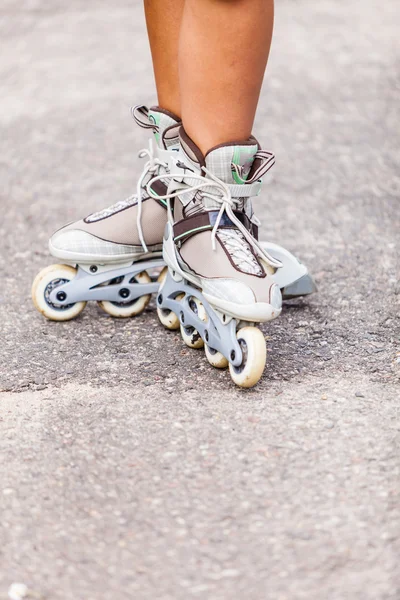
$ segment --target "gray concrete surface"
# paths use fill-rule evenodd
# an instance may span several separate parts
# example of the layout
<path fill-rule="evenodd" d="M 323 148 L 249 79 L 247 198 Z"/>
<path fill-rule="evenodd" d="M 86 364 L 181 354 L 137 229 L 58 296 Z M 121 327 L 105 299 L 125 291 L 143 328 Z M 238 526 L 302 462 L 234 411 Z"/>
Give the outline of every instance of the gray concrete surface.
<path fill-rule="evenodd" d="M 263 328 L 269 343 L 269 365 L 259 386 L 251 391 L 236 390 L 226 374 L 211 369 L 202 353 L 186 349 L 177 334 L 164 331 L 155 318 L 154 303 L 138 320 L 114 321 L 92 304 L 74 323 L 47 323 L 30 304 L 30 284 L 38 270 L 52 261 L 46 250 L 48 236 L 62 224 L 130 194 L 140 169 L 135 152 L 146 144 L 146 134 L 129 119 L 129 105 L 154 100 L 154 88 L 140 2 L 100 2 L 33 0 L 3 0 L 0 9 L 0 196 L 1 208 L 0 231 L 0 449 L 0 599 L 14 581 L 24 582 L 36 597 L 51 600 L 96 600 L 124 598 L 143 600 L 219 599 L 278 600 L 396 600 L 400 599 L 399 366 L 398 260 L 399 210 L 399 52 L 396 2 L 283 0 L 277 4 L 276 35 L 255 129 L 256 136 L 278 155 L 274 181 L 259 200 L 258 213 L 264 224 L 264 237 L 285 245 L 307 263 L 319 284 L 318 296 L 288 303 L 281 319 Z"/>

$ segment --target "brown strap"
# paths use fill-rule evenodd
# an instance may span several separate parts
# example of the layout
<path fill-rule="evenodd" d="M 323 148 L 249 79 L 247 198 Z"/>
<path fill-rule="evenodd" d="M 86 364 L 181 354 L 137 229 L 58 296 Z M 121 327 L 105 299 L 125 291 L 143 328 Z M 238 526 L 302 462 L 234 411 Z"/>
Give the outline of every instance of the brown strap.
<path fill-rule="evenodd" d="M 176 243 L 182 243 L 194 235 L 202 231 L 211 230 L 214 226 L 218 217 L 219 211 L 205 211 L 181 220 L 174 224 L 173 230 L 174 232 L 174 239 Z M 258 240 L 258 228 L 255 224 L 251 222 L 247 215 L 241 211 L 234 211 L 235 215 L 251 234 Z M 219 224 L 219 228 L 225 229 L 236 228 L 236 226 L 224 212 Z"/>
<path fill-rule="evenodd" d="M 156 194 L 160 196 L 166 195 L 167 193 L 168 186 L 160 180 L 156 180 L 158 181 L 153 182 L 152 181 L 150 186 L 152 191 Z M 166 208 L 167 204 L 166 200 L 157 198 L 158 197 L 151 196 L 152 199 L 156 200 L 159 204 L 165 208 Z"/>

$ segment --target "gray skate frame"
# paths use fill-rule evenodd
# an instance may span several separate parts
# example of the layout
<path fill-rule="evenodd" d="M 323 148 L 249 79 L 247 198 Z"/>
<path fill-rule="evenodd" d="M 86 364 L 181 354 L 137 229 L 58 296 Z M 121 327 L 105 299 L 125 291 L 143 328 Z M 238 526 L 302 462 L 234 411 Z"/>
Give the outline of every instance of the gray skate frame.
<path fill-rule="evenodd" d="M 133 301 L 144 295 L 156 293 L 160 285 L 158 281 L 154 281 L 149 283 L 129 283 L 130 279 L 142 271 L 147 271 L 159 267 L 163 267 L 166 265 L 161 258 L 158 260 L 151 260 L 136 262 L 131 265 L 93 274 L 89 273 L 78 266 L 77 274 L 71 281 L 56 287 L 51 293 L 49 297 L 50 302 L 60 306 L 67 305 L 83 301 L 97 301 L 124 302 L 128 303 Z M 122 276 L 123 280 L 119 284 L 103 285 L 106 282 Z M 129 291 L 129 296 L 122 298 L 119 293 L 121 289 L 125 289 Z M 66 298 L 61 301 L 57 297 L 61 291 L 66 294 Z"/>
<path fill-rule="evenodd" d="M 192 284 L 188 283 L 184 280 L 175 282 L 169 272 L 157 296 L 157 305 L 159 309 L 172 311 L 177 315 L 182 326 L 186 329 L 192 328 L 196 330 L 205 343 L 211 349 L 215 351 L 221 352 L 234 367 L 240 367 L 243 360 L 242 350 L 239 344 L 236 336 L 237 320 L 232 318 L 227 324 L 223 324 L 199 289 L 194 288 Z M 192 309 L 189 304 L 190 298 L 197 298 L 203 305 L 209 321 L 204 322 L 199 317 Z M 176 301 L 176 297 L 184 292 L 184 298 Z"/>
<path fill-rule="evenodd" d="M 164 261 L 161 258 L 136 262 L 130 265 L 92 274 L 78 265 L 77 275 L 69 282 L 57 286 L 50 294 L 49 298 L 50 302 L 61 307 L 83 301 L 89 301 L 132 302 L 144 295 L 157 293 L 160 284 L 156 281 L 149 283 L 128 283 L 131 278 L 141 272 L 166 266 Z M 265 244 L 265 248 L 281 259 L 283 266 L 276 275 L 276 282 L 281 288 L 282 296 L 284 300 L 312 294 L 317 290 L 313 279 L 304 265 L 298 261 L 295 256 L 283 248 L 270 244 Z M 101 285 L 105 282 L 123 276 L 123 280 L 120 284 Z M 119 293 L 122 288 L 129 291 L 129 296 L 122 298 Z M 66 295 L 65 300 L 60 300 L 56 297 L 63 291 Z"/>

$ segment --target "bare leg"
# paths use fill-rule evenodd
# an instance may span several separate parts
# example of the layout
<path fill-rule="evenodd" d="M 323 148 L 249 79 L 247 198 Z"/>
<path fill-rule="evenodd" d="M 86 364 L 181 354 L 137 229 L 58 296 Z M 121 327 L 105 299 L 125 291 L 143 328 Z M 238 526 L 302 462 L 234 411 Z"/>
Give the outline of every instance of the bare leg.
<path fill-rule="evenodd" d="M 274 12 L 273 0 L 186 0 L 181 27 L 179 54 L 179 68 L 181 112 L 185 129 L 188 134 L 204 153 L 212 147 L 221 143 L 246 139 L 251 133 L 263 78 L 268 58 L 272 35 Z"/>
<path fill-rule="evenodd" d="M 152 56 L 159 106 L 180 116 L 180 100 L 178 70 L 178 54 L 179 36 L 184 4 L 184 0 L 145 0 L 144 3 L 147 27 Z"/>

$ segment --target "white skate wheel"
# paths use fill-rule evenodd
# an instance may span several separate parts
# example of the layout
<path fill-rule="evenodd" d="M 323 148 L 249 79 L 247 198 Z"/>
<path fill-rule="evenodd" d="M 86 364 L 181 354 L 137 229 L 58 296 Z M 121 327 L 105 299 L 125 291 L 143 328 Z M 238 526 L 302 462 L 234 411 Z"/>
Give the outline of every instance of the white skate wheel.
<path fill-rule="evenodd" d="M 143 312 L 146 307 L 149 303 L 151 298 L 151 294 L 146 294 L 132 301 L 121 302 L 105 301 L 98 301 L 98 305 L 108 314 L 117 318 L 127 318 L 136 316 Z M 151 279 L 147 272 L 144 271 L 134 276 L 133 280 L 140 284 L 143 283 L 151 283 Z"/>
<path fill-rule="evenodd" d="M 166 265 L 162 270 L 157 279 L 160 284 L 164 281 L 168 272 L 168 268 Z"/>
<path fill-rule="evenodd" d="M 257 384 L 263 373 L 266 362 L 266 346 L 263 333 L 257 327 L 245 327 L 237 331 L 237 338 L 243 354 L 243 360 L 240 366 L 236 367 L 229 363 L 229 369 L 232 380 L 237 385 L 244 388 L 250 388 Z"/>
<path fill-rule="evenodd" d="M 164 309 L 157 307 L 157 314 L 160 321 L 164 327 L 170 330 L 175 330 L 179 329 L 180 325 L 179 317 L 172 311 L 168 309 Z M 176 300 L 180 300 L 184 297 L 184 293 L 177 295 Z M 167 271 L 163 272 L 159 275 L 162 277 L 162 281 L 164 281 Z"/>
<path fill-rule="evenodd" d="M 200 335 L 196 329 L 192 327 L 185 327 L 185 325 L 181 323 L 180 326 L 181 335 L 183 340 L 188 347 L 196 349 L 204 348 L 204 342 Z M 207 317 L 206 312 L 202 303 L 195 297 L 191 297 L 189 300 L 189 304 L 194 313 L 203 321 L 207 321 Z"/>
<path fill-rule="evenodd" d="M 85 301 L 65 305 L 61 305 L 50 302 L 49 297 L 52 290 L 61 285 L 74 279 L 77 272 L 75 268 L 65 265 L 55 264 L 45 268 L 39 272 L 34 281 L 32 287 L 32 300 L 37 310 L 50 320 L 59 321 L 66 321 L 74 318 L 87 306 Z"/>
<path fill-rule="evenodd" d="M 220 352 L 216 351 L 210 348 L 206 343 L 204 347 L 206 357 L 209 363 L 216 368 L 222 369 L 227 367 L 229 363 L 228 359 Z"/>

